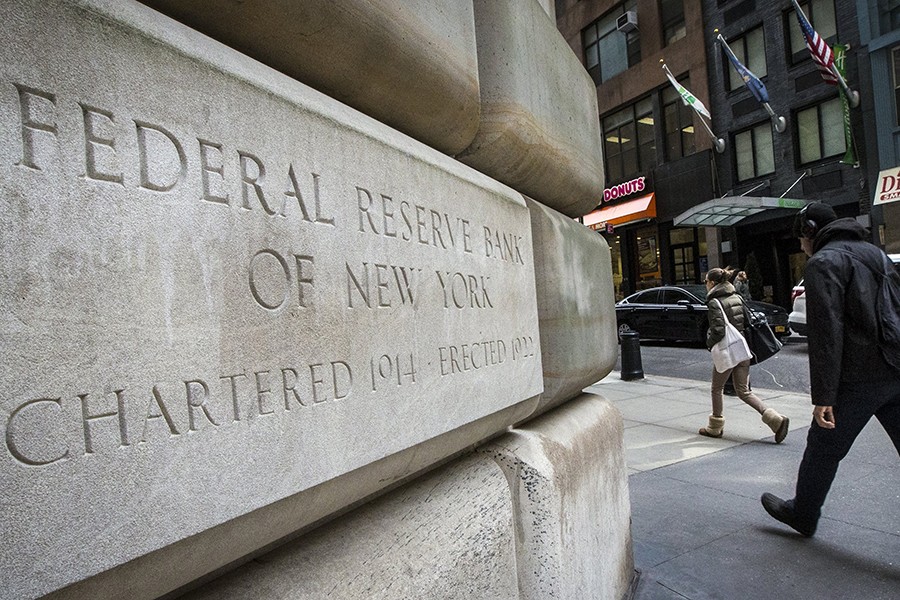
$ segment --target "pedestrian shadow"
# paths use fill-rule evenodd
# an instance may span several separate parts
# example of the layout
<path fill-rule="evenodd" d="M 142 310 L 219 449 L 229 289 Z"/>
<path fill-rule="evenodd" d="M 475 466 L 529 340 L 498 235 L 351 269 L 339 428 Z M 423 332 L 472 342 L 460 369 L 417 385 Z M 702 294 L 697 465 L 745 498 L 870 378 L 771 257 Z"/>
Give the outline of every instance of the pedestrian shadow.
<path fill-rule="evenodd" d="M 795 532 L 781 527 L 769 526 L 760 526 L 756 529 L 762 532 L 799 545 L 808 550 L 815 555 L 815 563 L 820 565 L 832 563 L 841 565 L 842 569 L 854 570 L 862 574 L 866 574 L 877 580 L 882 581 L 893 589 L 900 589 L 900 565 L 894 565 L 880 561 L 871 555 L 861 555 L 843 546 L 832 544 L 827 537 L 820 537 L 806 538 Z M 877 535 L 890 535 L 866 529 Z M 840 539 L 846 539 L 847 535 L 839 535 Z"/>

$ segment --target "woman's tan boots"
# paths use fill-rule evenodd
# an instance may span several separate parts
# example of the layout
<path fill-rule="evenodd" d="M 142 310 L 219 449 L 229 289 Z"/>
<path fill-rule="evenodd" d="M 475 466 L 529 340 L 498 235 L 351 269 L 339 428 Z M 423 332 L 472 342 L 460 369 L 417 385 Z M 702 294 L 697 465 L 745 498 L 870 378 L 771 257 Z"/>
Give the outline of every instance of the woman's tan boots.
<path fill-rule="evenodd" d="M 767 425 L 768 425 L 775 435 L 775 443 L 781 443 L 785 438 L 788 432 L 789 424 L 789 418 L 780 414 L 772 408 L 767 408 L 762 414 L 762 421 Z"/>
<path fill-rule="evenodd" d="M 724 417 L 718 417 L 710 414 L 707 426 L 699 429 L 698 433 L 701 435 L 714 438 L 718 438 L 722 437 L 724 428 Z"/>

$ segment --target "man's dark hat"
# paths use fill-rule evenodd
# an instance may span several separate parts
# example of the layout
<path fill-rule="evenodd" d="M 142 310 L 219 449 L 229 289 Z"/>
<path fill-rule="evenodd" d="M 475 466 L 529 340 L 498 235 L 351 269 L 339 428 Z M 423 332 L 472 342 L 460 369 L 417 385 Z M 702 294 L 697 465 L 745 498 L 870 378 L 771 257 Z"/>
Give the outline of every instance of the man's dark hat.
<path fill-rule="evenodd" d="M 812 238 L 822 227 L 838 218 L 832 207 L 821 202 L 812 202 L 803 208 L 797 215 L 794 222 L 793 231 L 794 237 L 802 237 Z"/>

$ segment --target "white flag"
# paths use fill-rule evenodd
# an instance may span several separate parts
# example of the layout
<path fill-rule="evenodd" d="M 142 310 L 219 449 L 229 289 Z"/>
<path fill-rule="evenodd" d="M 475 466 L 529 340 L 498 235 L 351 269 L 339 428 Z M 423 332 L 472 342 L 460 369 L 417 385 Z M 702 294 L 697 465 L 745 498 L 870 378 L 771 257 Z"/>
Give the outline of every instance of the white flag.
<path fill-rule="evenodd" d="M 691 106 L 695 111 L 709 119 L 711 119 L 711 115 L 703 103 L 698 99 L 688 90 L 683 86 L 677 82 L 668 69 L 663 67 L 670 82 L 681 96 L 685 104 Z"/>

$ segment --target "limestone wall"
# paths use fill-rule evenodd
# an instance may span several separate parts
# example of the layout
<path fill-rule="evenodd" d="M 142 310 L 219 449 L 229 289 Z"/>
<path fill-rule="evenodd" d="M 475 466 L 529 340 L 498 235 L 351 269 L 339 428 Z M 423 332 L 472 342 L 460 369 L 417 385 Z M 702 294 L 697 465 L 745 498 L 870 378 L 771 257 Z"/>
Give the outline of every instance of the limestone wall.
<path fill-rule="evenodd" d="M 537 0 L 516 12 L 506 3 L 356 2 L 136 2 L 129 0 L 10 0 L 0 5 L 0 306 L 0 490 L 0 588 L 8 598 L 155 598 L 184 592 L 296 537 L 335 548 L 351 520 L 339 516 L 356 506 L 394 538 L 392 555 L 412 552 L 432 509 L 422 487 L 435 480 L 436 502 L 464 501 L 503 517 L 453 512 L 411 572 L 383 562 L 355 562 L 351 575 L 407 587 L 408 597 L 423 597 L 410 572 L 459 582 L 461 599 L 475 556 L 496 551 L 483 566 L 497 581 L 469 582 L 501 597 L 542 597 L 544 587 L 521 570 L 538 553 L 555 557 L 548 575 L 605 598 L 621 596 L 631 564 L 618 416 L 600 400 L 572 400 L 613 368 L 617 351 L 608 248 L 602 239 L 572 220 L 603 176 L 590 142 L 597 108 L 574 93 L 585 80 Z M 580 440 L 546 478 L 548 489 L 580 489 L 560 503 L 555 490 L 537 501 L 561 531 L 561 545 L 546 539 L 526 548 L 518 534 L 528 512 L 508 465 L 531 461 L 531 445 L 484 446 L 513 427 L 529 439 Z M 597 577 L 568 569 L 599 552 L 605 566 Z M 323 593 L 338 571 L 323 561 L 310 597 Z M 591 530 L 600 521 L 606 533 L 569 538 L 559 520 Z M 402 498 L 414 521 L 402 523 L 387 505 Z M 426 563 L 452 557 L 455 543 L 467 560 L 444 567 Z M 467 453 L 480 446 L 497 458 L 494 467 Z M 270 577 L 294 590 L 289 567 Z M 511 75 L 499 73 L 501 61 L 512 59 Z M 565 417 L 577 405 L 588 411 L 580 418 Z M 394 487 L 395 500 L 371 502 Z M 181 23 L 146 5 L 150 3 L 186 21 Z M 604 442 L 586 450 L 585 435 Z"/>

